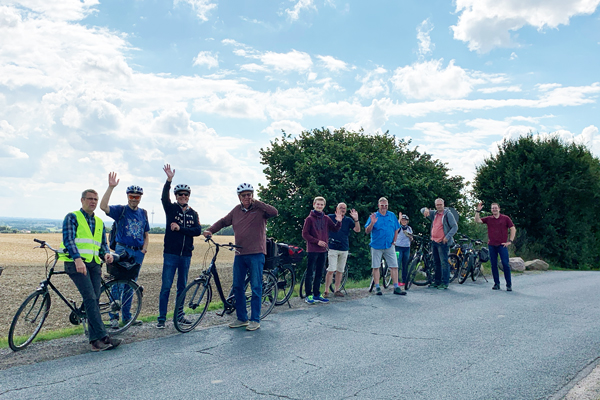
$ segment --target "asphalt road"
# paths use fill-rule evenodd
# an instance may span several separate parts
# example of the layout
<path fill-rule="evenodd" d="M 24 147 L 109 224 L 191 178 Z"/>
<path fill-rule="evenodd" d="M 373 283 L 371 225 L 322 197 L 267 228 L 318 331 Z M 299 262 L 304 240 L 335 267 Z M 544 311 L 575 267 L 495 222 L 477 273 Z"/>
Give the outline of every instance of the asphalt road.
<path fill-rule="evenodd" d="M 387 294 L 342 303 L 312 306 L 308 309 L 274 315 L 262 322 L 260 331 L 252 332 L 220 326 L 155 340 L 124 345 L 113 351 L 94 353 L 0 371 L 0 400 L 7 399 L 264 399 L 272 398 L 293 399 L 550 399 L 562 397 L 579 372 L 598 362 L 600 354 L 600 272 L 549 272 L 514 277 L 514 292 L 491 291 L 491 283 L 467 281 L 464 285 L 454 284 L 446 291 L 418 287 L 406 296 Z"/>

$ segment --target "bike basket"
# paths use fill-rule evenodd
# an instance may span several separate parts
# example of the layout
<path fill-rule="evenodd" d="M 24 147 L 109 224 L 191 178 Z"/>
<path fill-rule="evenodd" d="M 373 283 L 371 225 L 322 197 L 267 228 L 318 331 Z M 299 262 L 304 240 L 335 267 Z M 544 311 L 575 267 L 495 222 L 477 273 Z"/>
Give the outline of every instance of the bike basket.
<path fill-rule="evenodd" d="M 482 263 L 489 261 L 490 257 L 489 253 L 489 249 L 484 247 L 485 248 L 481 248 L 478 253 L 479 254 L 479 258 Z"/>
<path fill-rule="evenodd" d="M 130 269 L 124 267 L 117 263 L 107 263 L 107 272 L 111 275 L 116 279 L 121 279 L 132 280 L 136 279 L 139 273 L 141 266 L 140 264 L 137 264 Z"/>

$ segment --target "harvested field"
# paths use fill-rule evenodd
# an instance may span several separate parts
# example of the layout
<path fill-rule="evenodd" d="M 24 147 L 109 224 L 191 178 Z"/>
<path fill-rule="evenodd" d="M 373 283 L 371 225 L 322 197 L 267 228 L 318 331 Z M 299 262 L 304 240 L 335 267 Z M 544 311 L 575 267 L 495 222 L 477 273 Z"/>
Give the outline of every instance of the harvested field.
<path fill-rule="evenodd" d="M 34 291 L 45 277 L 46 251 L 34 248 L 37 244 L 33 242 L 34 238 L 47 241 L 52 247 L 58 248 L 62 240 L 62 234 L 1 234 L 0 239 L 0 267 L 4 268 L 0 280 L 0 304 L 2 308 L 0 315 L 0 337 L 6 337 L 14 314 L 27 295 Z M 156 315 L 158 311 L 158 299 L 161 283 L 163 240 L 163 234 L 151 234 L 150 245 L 137 282 L 145 288 L 141 315 Z M 52 308 L 43 329 L 48 330 L 71 326 L 68 320 L 68 308 L 56 294 L 51 294 Z M 212 256 L 212 252 L 204 265 L 204 261 L 208 246 L 201 238 L 196 238 L 189 276 L 194 278 L 207 266 Z M 218 260 L 219 273 L 224 287 L 231 285 L 234 252 L 221 251 Z M 73 299 L 79 304 L 81 297 L 70 279 L 65 275 L 53 276 L 52 281 L 66 297 Z M 226 243 L 235 241 L 232 236 L 214 236 L 217 243 Z M 169 310 L 173 310 L 176 290 L 174 283 L 171 294 Z M 57 269 L 62 270 L 62 263 L 58 262 Z"/>

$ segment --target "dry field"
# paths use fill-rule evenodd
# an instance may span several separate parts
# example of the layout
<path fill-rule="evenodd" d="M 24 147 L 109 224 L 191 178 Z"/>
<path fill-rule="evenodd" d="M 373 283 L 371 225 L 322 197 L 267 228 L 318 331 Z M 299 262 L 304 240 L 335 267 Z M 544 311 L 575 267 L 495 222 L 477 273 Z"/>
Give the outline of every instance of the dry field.
<path fill-rule="evenodd" d="M 34 238 L 47 241 L 52 247 L 58 248 L 62 240 L 62 234 L 0 234 L 0 266 L 4 268 L 0 280 L 0 337 L 6 337 L 14 314 L 27 295 L 34 291 L 45 277 L 46 251 L 34 248 L 37 244 L 33 242 Z M 158 311 L 158 299 L 161 283 L 163 243 L 163 235 L 154 234 L 150 236 L 150 245 L 137 282 L 145 288 L 141 315 L 156 315 Z M 51 294 L 52 306 L 49 316 L 44 326 L 45 330 L 71 326 L 68 321 L 68 308 L 56 294 Z M 212 252 L 205 265 L 204 259 L 208 249 L 207 243 L 201 237 L 195 239 L 195 248 L 192 258 L 189 277 L 196 277 L 207 266 L 212 256 Z M 217 263 L 224 288 L 231 285 L 232 269 L 234 253 L 227 251 L 221 251 Z M 66 297 L 71 298 L 79 304 L 82 299 L 67 275 L 57 275 L 52 278 L 52 282 Z M 215 236 L 216 243 L 226 243 L 235 241 L 232 236 Z M 174 304 L 176 288 L 174 283 L 169 301 Z M 57 269 L 62 270 L 62 263 L 58 262 Z M 170 304 L 169 311 L 175 306 Z"/>

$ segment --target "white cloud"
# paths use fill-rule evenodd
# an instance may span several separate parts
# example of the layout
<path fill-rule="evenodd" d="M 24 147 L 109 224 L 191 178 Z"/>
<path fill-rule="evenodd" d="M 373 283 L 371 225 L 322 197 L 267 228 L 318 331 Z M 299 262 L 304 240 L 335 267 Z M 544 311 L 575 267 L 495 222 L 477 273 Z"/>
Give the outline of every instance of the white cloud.
<path fill-rule="evenodd" d="M 514 60 L 518 58 L 518 55 L 514 52 L 512 52 L 510 56 L 510 60 Z"/>
<path fill-rule="evenodd" d="M 254 63 L 250 63 L 248 64 L 244 64 L 240 66 L 240 70 L 245 70 L 251 72 L 268 72 L 270 71 L 267 67 Z"/>
<path fill-rule="evenodd" d="M 176 6 L 180 3 L 185 3 L 189 4 L 196 13 L 197 17 L 203 22 L 208 21 L 208 16 L 209 12 L 217 7 L 217 4 L 212 2 L 211 0 L 174 0 L 174 6 Z"/>
<path fill-rule="evenodd" d="M 516 46 L 510 34 L 528 25 L 541 30 L 547 28 L 554 29 L 561 25 L 568 25 L 571 17 L 578 15 L 588 15 L 595 12 L 600 0 L 543 0 L 500 1 L 494 0 L 456 0 L 456 12 L 460 14 L 457 25 L 451 27 L 454 32 L 454 38 L 468 43 L 469 50 L 485 53 L 496 47 L 507 47 Z"/>
<path fill-rule="evenodd" d="M 479 90 L 476 91 L 481 92 L 487 94 L 501 92 L 522 92 L 521 88 L 517 84 L 512 86 L 494 87 L 477 89 Z"/>
<path fill-rule="evenodd" d="M 446 68 L 442 68 L 442 60 L 432 60 L 396 69 L 391 80 L 395 88 L 407 97 L 417 99 L 456 99 L 466 97 L 472 90 L 472 83 L 466 71 L 460 67 L 454 65 L 454 60 L 451 60 Z"/>
<path fill-rule="evenodd" d="M 291 134 L 294 136 L 300 135 L 299 134 L 306 129 L 299 123 L 295 121 L 285 120 L 282 120 L 271 123 L 269 127 L 265 128 L 262 132 L 267 134 L 272 137 L 280 136 L 283 129 L 287 134 Z"/>
<path fill-rule="evenodd" d="M 343 70 L 348 70 L 348 64 L 343 61 L 333 58 L 335 57 L 329 56 L 322 56 L 318 55 L 317 58 L 319 58 L 327 69 L 333 72 L 335 72 Z"/>
<path fill-rule="evenodd" d="M 548 84 L 536 84 L 537 89 L 544 92 L 553 89 L 561 87 L 563 85 L 556 83 L 552 83 Z"/>
<path fill-rule="evenodd" d="M 197 65 L 199 66 L 206 65 L 209 69 L 214 68 L 218 68 L 219 63 L 218 60 L 218 55 L 213 57 L 212 52 L 208 51 L 200 51 L 196 57 L 195 56 L 193 65 Z"/>
<path fill-rule="evenodd" d="M 42 0 L 6 0 L 1 2 L 10 6 L 17 7 L 27 10 L 40 15 L 45 18 L 57 21 L 74 21 L 83 19 L 91 13 L 97 11 L 94 7 L 99 4 L 99 0 L 54 0 L 50 1 Z M 2 15 L 3 13 L 2 8 L 8 9 L 10 7 L 0 7 L 0 20 L 3 19 Z"/>
<path fill-rule="evenodd" d="M 286 9 L 285 11 L 287 14 L 289 19 L 293 22 L 299 19 L 299 15 L 302 10 L 310 10 L 308 9 L 318 10 L 314 4 L 313 0 L 298 0 L 292 9 Z"/>
<path fill-rule="evenodd" d="M 386 77 L 383 75 L 388 71 L 381 67 L 377 67 L 375 70 L 368 72 L 365 76 L 361 78 L 357 77 L 362 83 L 361 87 L 356 91 L 357 95 L 363 98 L 372 99 L 382 94 L 389 95 L 389 89 L 386 82 Z"/>
<path fill-rule="evenodd" d="M 312 60 L 309 54 L 295 50 L 293 50 L 287 53 L 278 53 L 269 51 L 259 56 L 260 60 L 266 65 L 274 67 L 276 70 L 284 72 L 291 71 L 306 72 L 312 67 Z"/>
<path fill-rule="evenodd" d="M 430 33 L 434 29 L 433 25 L 428 18 L 421 23 L 417 28 L 417 37 L 419 48 L 419 56 L 422 58 L 431 53 L 435 45 L 431 43 Z"/>

